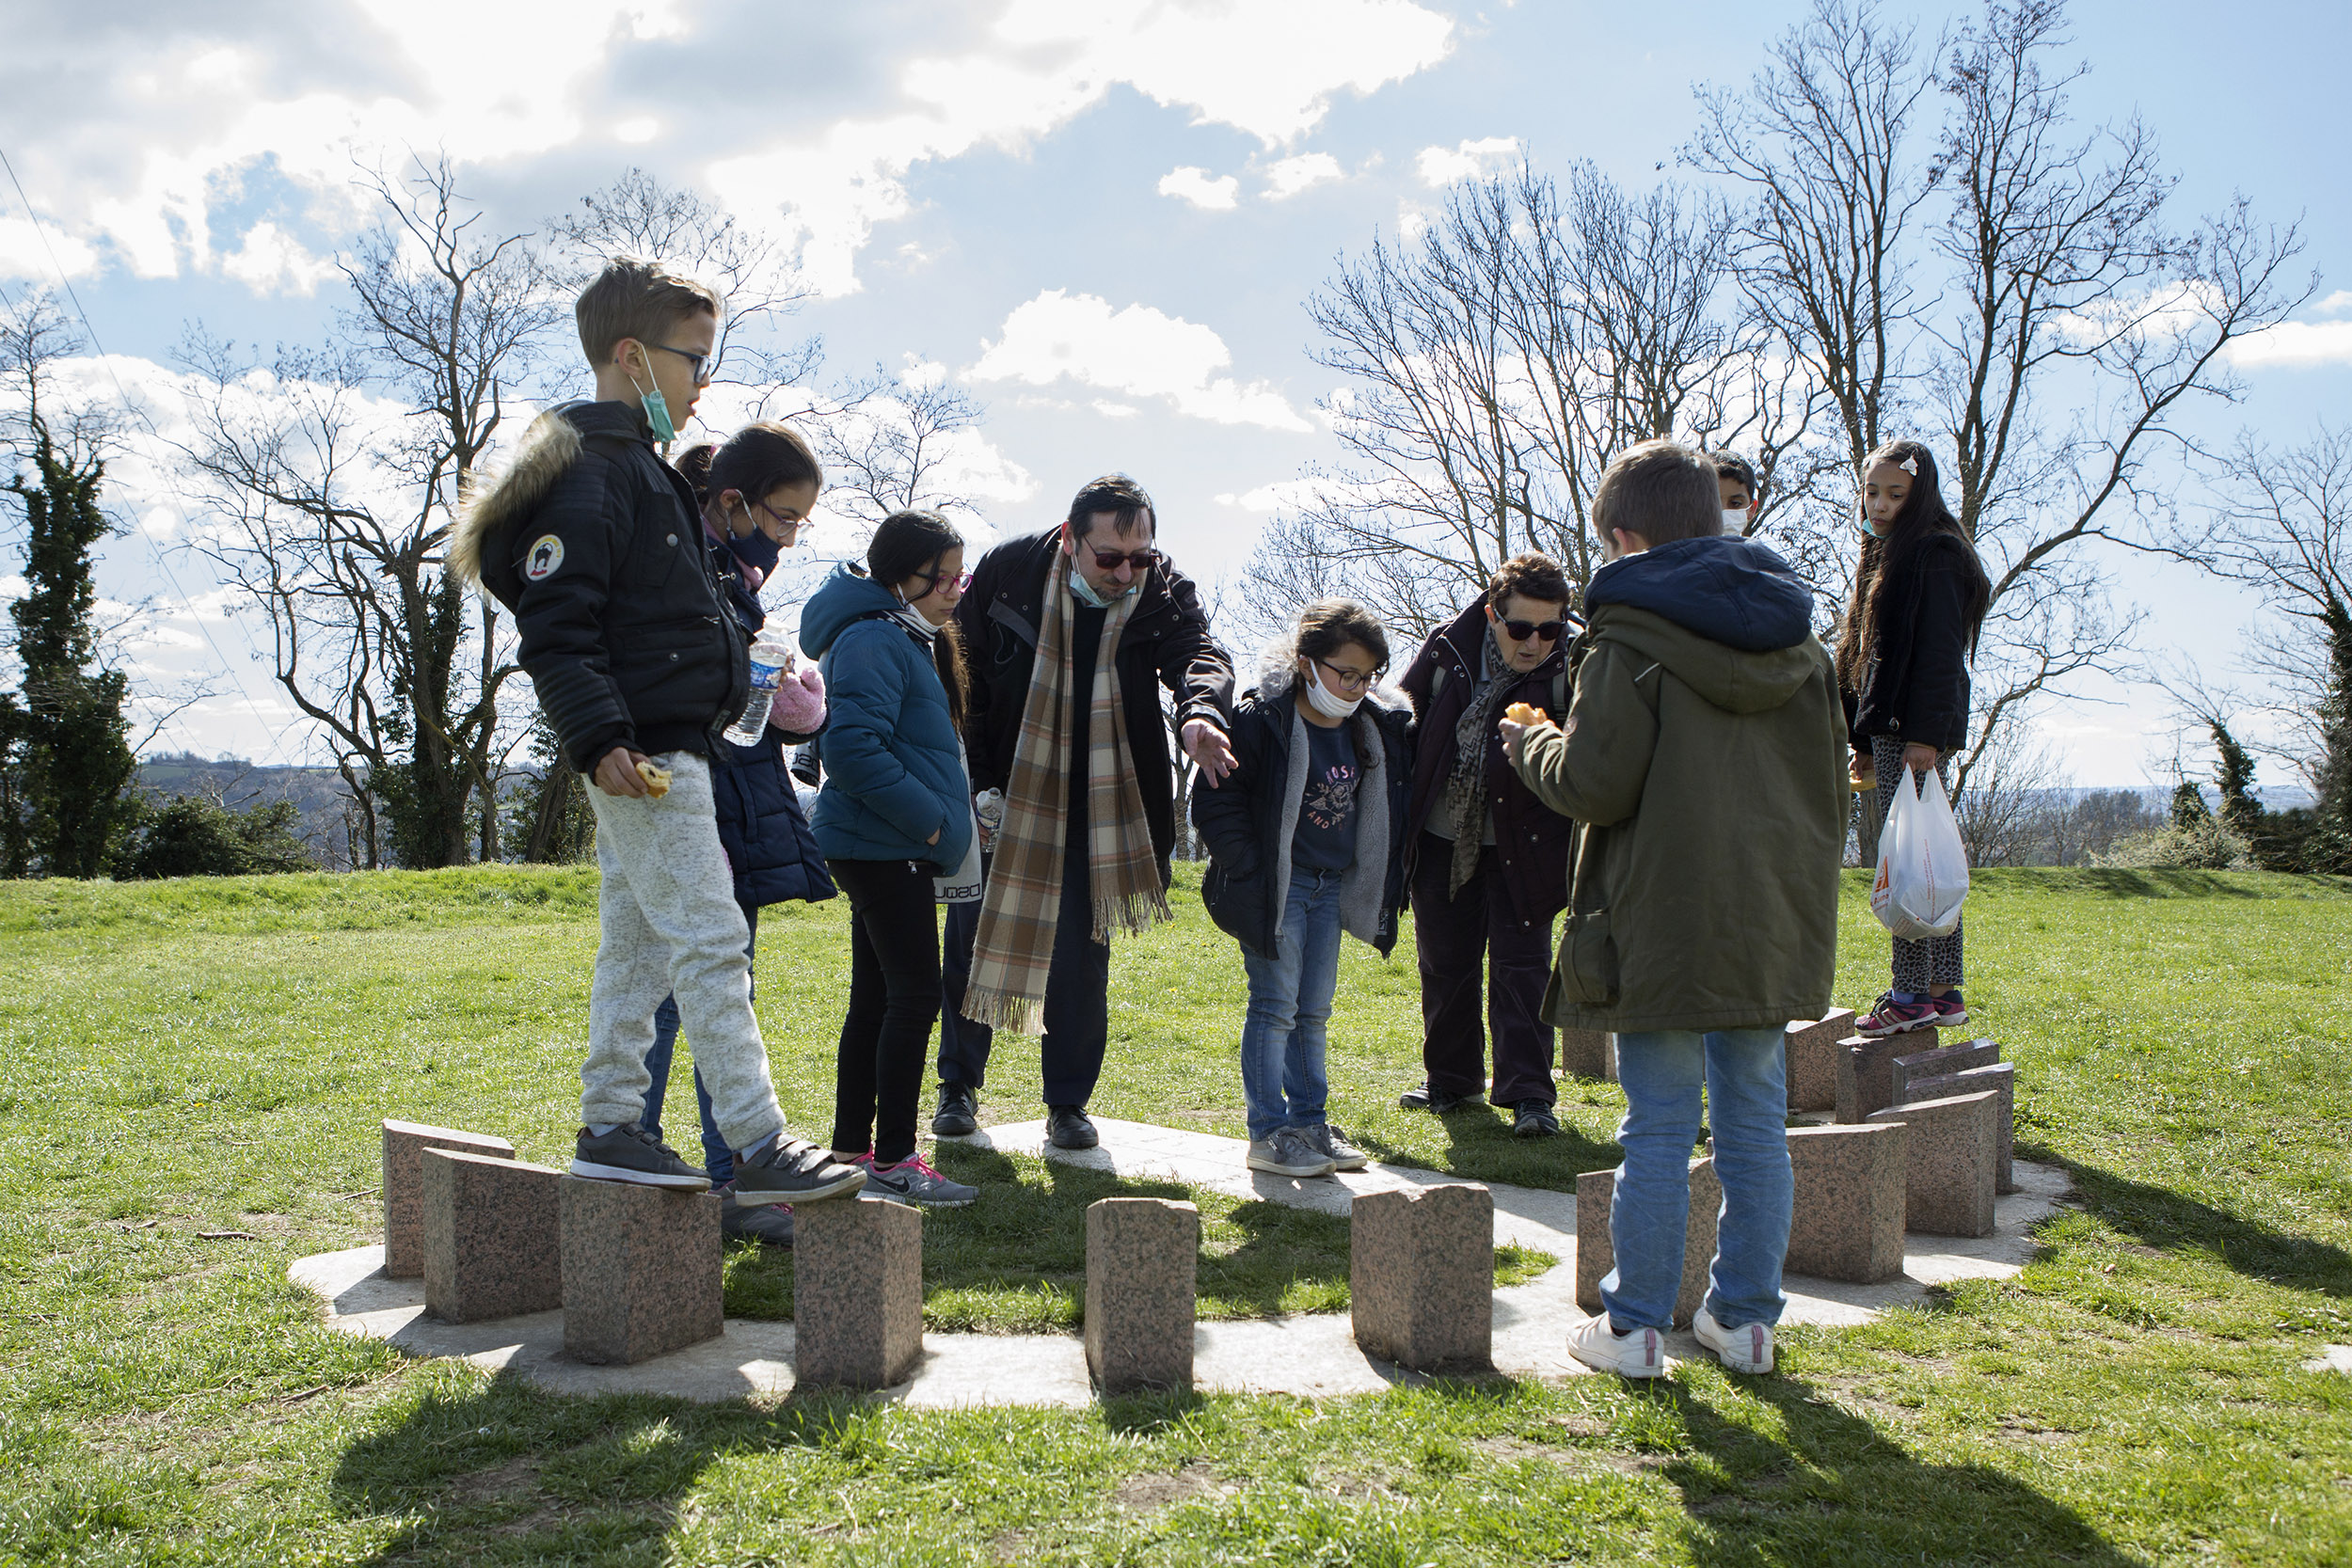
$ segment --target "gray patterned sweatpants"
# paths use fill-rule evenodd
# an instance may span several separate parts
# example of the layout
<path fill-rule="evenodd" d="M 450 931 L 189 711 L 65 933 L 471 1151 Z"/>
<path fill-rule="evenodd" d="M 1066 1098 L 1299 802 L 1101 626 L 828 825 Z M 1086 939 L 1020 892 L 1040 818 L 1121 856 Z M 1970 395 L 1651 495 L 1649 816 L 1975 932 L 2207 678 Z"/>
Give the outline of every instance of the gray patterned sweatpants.
<path fill-rule="evenodd" d="M 1892 938 L 1892 989 L 1897 991 L 1924 994 L 1934 985 L 1960 986 L 1963 981 L 1963 922 L 1947 935 L 1919 942 Z M 1899 779 L 1913 784 L 1915 799 L 1918 786 L 1905 772 L 1901 760 L 1905 743 L 1894 737 L 1877 736 L 1870 740 L 1878 783 L 1876 807 L 1882 824 L 1885 821 L 1894 802 L 1892 792 Z M 1937 772 L 1948 788 L 1950 751 L 1939 753 Z"/>
<path fill-rule="evenodd" d="M 719 1131 L 731 1149 L 745 1150 L 782 1128 L 760 1029 L 751 1004 L 747 922 L 734 896 L 733 878 L 718 834 L 709 765 L 694 753 L 671 752 L 654 758 L 673 774 L 670 790 L 660 800 L 613 797 L 584 780 L 596 822 L 600 932 L 590 1001 L 588 1057 L 582 1068 L 582 1121 L 591 1125 L 637 1123 L 650 1082 L 644 1061 L 654 1041 L 654 1014 L 666 995 L 673 995 Z"/>

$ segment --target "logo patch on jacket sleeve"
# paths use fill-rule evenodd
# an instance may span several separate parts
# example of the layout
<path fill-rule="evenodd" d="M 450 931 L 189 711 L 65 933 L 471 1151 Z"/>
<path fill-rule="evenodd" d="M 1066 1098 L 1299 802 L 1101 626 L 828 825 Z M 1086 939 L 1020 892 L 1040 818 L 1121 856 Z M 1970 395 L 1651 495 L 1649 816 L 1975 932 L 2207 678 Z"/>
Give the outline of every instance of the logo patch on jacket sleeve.
<path fill-rule="evenodd" d="M 524 574 L 529 580 L 537 581 L 545 579 L 560 568 L 564 555 L 564 542 L 550 532 L 541 536 L 531 545 L 525 560 Z"/>

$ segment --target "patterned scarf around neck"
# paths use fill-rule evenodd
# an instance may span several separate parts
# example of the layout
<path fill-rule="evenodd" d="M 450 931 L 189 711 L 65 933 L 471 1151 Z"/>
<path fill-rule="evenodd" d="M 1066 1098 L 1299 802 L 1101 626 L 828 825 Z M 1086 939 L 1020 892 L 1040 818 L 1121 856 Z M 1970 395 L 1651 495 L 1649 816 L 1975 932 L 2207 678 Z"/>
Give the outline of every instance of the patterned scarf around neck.
<path fill-rule="evenodd" d="M 1494 734 L 1505 698 L 1518 680 L 1501 656 L 1490 626 L 1481 640 L 1481 675 L 1463 710 L 1455 731 L 1455 753 L 1444 798 L 1453 816 L 1455 835 L 1449 875 L 1448 898 L 1455 897 L 1475 873 L 1485 835 L 1487 813 L 1487 793 L 1485 786 L 1489 737 Z"/>
<path fill-rule="evenodd" d="M 974 1022 L 1024 1034 L 1041 1033 L 1043 1006 L 1059 910 L 1068 838 L 1069 778 L 1077 738 L 1068 733 L 1074 676 L 1072 640 L 1075 608 L 1068 566 L 1057 561 L 1050 572 L 1034 667 L 1018 731 L 1002 826 L 987 880 L 962 1014 Z M 1114 653 L 1139 593 L 1129 593 L 1106 612 L 1087 707 L 1086 753 L 1091 936 L 1103 942 L 1115 930 L 1138 932 L 1171 917 L 1130 753 Z"/>

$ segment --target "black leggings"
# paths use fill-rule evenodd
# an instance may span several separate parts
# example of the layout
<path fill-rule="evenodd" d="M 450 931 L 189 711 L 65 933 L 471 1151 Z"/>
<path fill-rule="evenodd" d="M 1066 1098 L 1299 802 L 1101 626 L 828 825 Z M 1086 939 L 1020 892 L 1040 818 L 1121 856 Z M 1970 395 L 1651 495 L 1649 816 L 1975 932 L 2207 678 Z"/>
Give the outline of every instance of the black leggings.
<path fill-rule="evenodd" d="M 932 1027 L 941 1006 L 941 966 L 932 869 L 922 863 L 828 860 L 828 870 L 851 903 L 851 990 L 837 1054 L 835 1118 L 831 1148 L 847 1154 L 872 1149 L 877 1164 L 895 1164 L 914 1153 L 917 1106 Z"/>

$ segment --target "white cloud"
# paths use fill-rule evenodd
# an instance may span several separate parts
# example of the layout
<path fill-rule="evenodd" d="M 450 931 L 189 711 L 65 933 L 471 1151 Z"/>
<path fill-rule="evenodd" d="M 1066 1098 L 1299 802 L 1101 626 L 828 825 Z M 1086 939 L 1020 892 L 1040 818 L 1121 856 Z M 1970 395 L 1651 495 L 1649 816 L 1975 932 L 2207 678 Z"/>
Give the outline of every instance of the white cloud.
<path fill-rule="evenodd" d="M 1113 419 L 1124 419 L 1133 418 L 1140 414 L 1140 409 L 1132 404 L 1120 403 L 1106 399 L 1096 399 L 1091 402 L 1092 408 L 1104 417 Z"/>
<path fill-rule="evenodd" d="M 2332 293 L 2321 300 L 2313 309 L 2319 313 L 2325 315 L 2338 315 L 2352 314 L 2352 291 L 2338 290 Z"/>
<path fill-rule="evenodd" d="M 1214 498 L 1217 504 L 1231 506 L 1252 513 L 1269 514 L 1301 505 L 1312 498 L 1317 486 L 1316 482 L 1309 479 L 1291 479 L 1273 482 L 1242 493 L 1222 493 Z"/>
<path fill-rule="evenodd" d="M 1433 145 L 1422 150 L 1416 157 L 1416 168 L 1421 180 L 1432 186 L 1442 186 L 1485 173 L 1495 166 L 1517 155 L 1519 145 L 1517 137 L 1499 136 L 1473 140 L 1466 138 L 1452 149 Z"/>
<path fill-rule="evenodd" d="M 842 294 L 858 289 L 854 260 L 877 225 L 907 215 L 914 208 L 903 180 L 918 163 L 954 158 L 981 146 L 1019 150 L 1102 100 L 1115 85 L 1126 84 L 1164 105 L 1193 108 L 1197 124 L 1224 123 L 1276 147 L 1320 124 L 1333 95 L 1345 88 L 1364 93 L 1435 64 L 1452 48 L 1453 22 L 1406 0 L 1291 0 L 1279 7 L 1215 0 L 1187 8 L 1151 0 L 1103 0 L 1081 8 L 1045 0 L 1015 0 L 984 45 L 963 55 L 913 60 L 899 75 L 902 111 L 837 120 L 822 131 L 712 163 L 707 177 L 722 201 L 746 214 L 774 212 L 801 251 L 803 278 L 820 294 Z"/>
<path fill-rule="evenodd" d="M 981 356 L 965 374 L 976 380 L 1013 381 L 1042 388 L 1066 377 L 1104 390 L 1142 398 L 1166 398 L 1180 413 L 1225 424 L 1250 424 L 1277 430 L 1303 432 L 1312 428 L 1274 387 L 1264 382 L 1243 383 L 1218 372 L 1231 367 L 1232 354 L 1215 330 L 1139 304 L 1115 311 L 1104 298 L 1048 290 L 1011 310 L 996 342 L 983 342 Z"/>
<path fill-rule="evenodd" d="M 2226 353 L 2235 366 L 2305 368 L 2334 365 L 2352 365 L 2352 320 L 2338 320 L 2317 323 L 2283 322 L 2234 341 Z"/>
<path fill-rule="evenodd" d="M 220 256 L 220 269 L 224 275 L 246 285 L 256 295 L 266 296 L 282 293 L 310 296 L 320 282 L 337 276 L 332 261 L 313 256 L 294 237 L 272 221 L 262 220 L 248 230 L 239 250 Z"/>
<path fill-rule="evenodd" d="M 1281 160 L 1263 170 L 1267 181 L 1267 198 L 1277 200 L 1285 199 L 1325 181 L 1342 178 L 1343 171 L 1338 160 L 1328 152 L 1311 152 Z"/>
<path fill-rule="evenodd" d="M 1233 176 L 1212 178 L 1206 169 L 1196 166 L 1181 166 L 1162 177 L 1156 187 L 1159 195 L 1184 198 L 1199 208 L 1210 210 L 1231 210 L 1236 206 L 1239 181 Z"/>
<path fill-rule="evenodd" d="M 52 228 L 44 230 L 22 216 L 0 217 L 0 277 L 46 280 L 55 279 L 60 268 L 67 277 L 85 277 L 98 268 L 98 252 L 84 241 Z"/>

